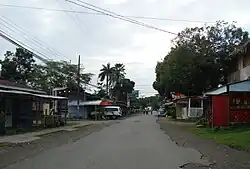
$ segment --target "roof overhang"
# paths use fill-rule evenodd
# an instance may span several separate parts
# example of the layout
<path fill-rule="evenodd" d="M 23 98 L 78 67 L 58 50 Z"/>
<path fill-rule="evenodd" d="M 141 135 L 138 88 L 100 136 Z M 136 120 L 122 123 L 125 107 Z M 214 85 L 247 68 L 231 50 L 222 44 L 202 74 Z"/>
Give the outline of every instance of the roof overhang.
<path fill-rule="evenodd" d="M 31 89 L 29 88 L 25 88 L 13 86 L 9 86 L 0 84 L 0 88 L 8 89 L 13 90 L 23 91 L 28 92 L 32 92 L 42 94 L 46 94 L 46 92 L 38 90 Z"/>
<path fill-rule="evenodd" d="M 62 97 L 49 95 L 37 94 L 27 92 L 12 90 L 0 90 L 0 93 L 4 93 L 13 94 L 22 95 L 33 96 L 42 98 L 51 99 L 62 100 L 66 100 L 69 98 L 65 97 Z"/>
<path fill-rule="evenodd" d="M 209 91 L 203 94 L 208 96 L 211 95 L 219 95 L 230 92 L 250 92 L 250 80 L 246 80 L 238 82 L 225 85 L 215 89 Z"/>
<path fill-rule="evenodd" d="M 96 100 L 92 101 L 80 101 L 79 104 L 81 106 L 101 106 L 99 105 L 103 106 L 107 105 L 111 105 L 113 104 L 109 101 L 103 100 Z M 70 106 L 75 106 L 77 105 L 77 101 L 73 100 L 75 101 L 71 101 L 67 104 Z"/>

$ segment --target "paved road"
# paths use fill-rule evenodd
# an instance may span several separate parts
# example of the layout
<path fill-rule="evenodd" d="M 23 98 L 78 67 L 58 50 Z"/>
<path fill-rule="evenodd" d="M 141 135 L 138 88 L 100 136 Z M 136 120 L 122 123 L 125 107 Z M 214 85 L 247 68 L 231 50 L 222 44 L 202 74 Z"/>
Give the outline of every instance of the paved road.
<path fill-rule="evenodd" d="M 45 151 L 37 155 L 19 162 L 7 167 L 6 169 L 84 169 L 177 169 L 184 164 L 189 163 L 207 164 L 206 160 L 201 160 L 201 154 L 195 150 L 181 147 L 179 147 L 173 142 L 161 131 L 159 126 L 155 121 L 155 117 L 148 115 L 141 115 L 132 117 L 110 126 L 100 131 L 80 139 L 73 143 Z"/>

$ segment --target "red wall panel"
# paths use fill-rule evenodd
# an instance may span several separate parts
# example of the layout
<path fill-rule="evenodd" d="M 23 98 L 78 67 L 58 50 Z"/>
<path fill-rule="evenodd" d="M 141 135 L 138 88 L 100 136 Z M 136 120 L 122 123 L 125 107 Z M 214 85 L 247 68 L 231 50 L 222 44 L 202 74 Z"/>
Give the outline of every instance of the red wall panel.
<path fill-rule="evenodd" d="M 212 96 L 213 110 L 213 124 L 211 124 L 215 127 L 218 126 L 225 127 L 229 125 L 229 99 L 228 95 L 219 95 L 217 96 Z"/>
<path fill-rule="evenodd" d="M 230 117 L 231 122 L 237 123 L 242 122 L 250 122 L 250 110 L 237 110 L 239 111 L 235 110 L 231 110 L 230 112 L 231 118 Z"/>

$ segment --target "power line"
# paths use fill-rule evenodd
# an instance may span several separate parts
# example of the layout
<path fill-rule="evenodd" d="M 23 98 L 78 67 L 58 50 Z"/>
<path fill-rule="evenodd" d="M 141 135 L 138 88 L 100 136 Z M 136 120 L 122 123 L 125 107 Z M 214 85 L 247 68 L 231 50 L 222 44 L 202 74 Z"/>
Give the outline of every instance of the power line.
<path fill-rule="evenodd" d="M 18 40 L 14 38 L 5 32 L 1 30 L 0 31 L 0 36 L 14 45 L 26 50 L 27 50 L 32 53 L 33 53 L 36 58 L 44 62 L 45 63 L 46 63 L 50 60 L 44 59 L 47 57 L 43 54 L 39 52 L 24 44 Z M 38 55 L 41 55 L 45 57 L 45 58 L 44 58 Z M 39 54 L 36 54 L 37 53 Z"/>
<path fill-rule="evenodd" d="M 80 25 L 78 21 L 77 23 L 77 21 L 74 17 L 69 14 L 69 12 L 65 12 L 68 17 L 74 22 L 82 33 L 84 33 L 84 29 L 83 31 L 81 24 Z M 58 0 L 56 0 L 56 1 L 60 8 L 62 8 L 62 7 Z M 67 11 L 66 9 L 65 11 Z M 63 9 L 63 11 L 64 11 L 64 10 Z M 79 18 L 78 17 L 78 19 L 79 19 Z"/>
<path fill-rule="evenodd" d="M 14 45 L 18 47 L 26 50 L 34 55 L 34 57 L 40 60 L 46 64 L 47 63 L 51 60 L 47 56 L 40 52 L 25 44 L 15 38 L 14 38 L 10 35 L 4 31 L 2 30 L 0 30 L 0 37 L 1 37 Z M 90 83 L 84 82 L 83 83 L 90 86 L 95 87 L 99 89 L 102 87 L 98 86 L 97 86 Z M 54 69 L 55 71 L 60 73 L 61 74 L 60 70 Z"/>
<path fill-rule="evenodd" d="M 65 0 L 65 1 L 76 5 L 93 11 L 98 12 L 111 17 L 114 18 L 122 20 L 128 22 L 145 27 L 159 31 L 166 33 L 168 33 L 174 35 L 178 35 L 178 34 L 173 32 L 162 29 L 145 23 L 141 22 L 135 20 L 124 16 L 107 10 L 90 4 L 83 1 L 77 0 L 77 1 L 82 3 L 87 4 L 92 7 L 89 7 L 70 0 Z M 95 8 L 92 8 L 93 7 Z M 104 11 L 106 12 L 103 12 Z"/>
<path fill-rule="evenodd" d="M 47 8 L 38 7 L 26 6 L 15 5 L 5 4 L 0 4 L 0 6 L 2 6 L 12 8 L 19 8 L 23 9 L 38 10 L 50 11 L 57 12 L 64 12 L 73 13 L 94 15 L 105 16 L 105 14 L 103 14 L 95 12 L 88 12 L 84 11 L 70 10 L 59 9 Z M 140 16 L 125 15 L 123 16 L 127 17 L 140 19 L 149 20 L 155 20 L 164 21 L 181 22 L 199 23 L 216 23 L 216 21 L 208 21 L 194 20 L 176 19 L 167 18 L 159 17 Z"/>
<path fill-rule="evenodd" d="M 48 58 L 44 52 L 39 51 L 31 46 L 32 45 L 28 45 L 23 43 L 19 40 L 15 38 L 13 38 L 15 37 L 10 35 L 14 33 L 13 32 L 16 33 L 14 29 L 5 25 L 1 25 L 7 29 L 7 32 L 6 30 L 2 30 L 2 33 L 6 33 L 4 34 L 9 36 L 9 38 L 13 39 L 11 40 L 16 40 L 16 42 L 17 42 L 23 46 L 24 47 L 20 47 L 23 48 L 26 47 L 33 51 L 35 51 L 37 53 L 38 53 L 44 57 L 48 60 L 52 60 Z M 40 60 L 39 57 L 38 59 Z M 10 32 L 11 30 L 12 32 Z M 19 47 L 21 46 L 17 46 Z M 33 53 L 35 52 L 31 52 Z"/>
<path fill-rule="evenodd" d="M 1 16 L 0 20 L 2 20 L 2 22 L 3 22 L 8 25 L 9 26 L 7 26 L 3 24 L 1 25 L 3 26 L 9 30 L 11 30 L 15 33 L 19 34 L 20 31 L 21 35 L 19 36 L 23 36 L 24 34 L 24 38 L 37 46 L 41 47 L 45 50 L 50 54 L 55 55 L 60 57 L 61 56 L 62 56 L 68 59 L 67 57 L 61 54 L 50 47 L 46 45 L 47 44 L 41 41 L 37 38 L 34 36 L 30 35 L 28 31 L 25 30 L 7 18 L 3 16 Z"/>

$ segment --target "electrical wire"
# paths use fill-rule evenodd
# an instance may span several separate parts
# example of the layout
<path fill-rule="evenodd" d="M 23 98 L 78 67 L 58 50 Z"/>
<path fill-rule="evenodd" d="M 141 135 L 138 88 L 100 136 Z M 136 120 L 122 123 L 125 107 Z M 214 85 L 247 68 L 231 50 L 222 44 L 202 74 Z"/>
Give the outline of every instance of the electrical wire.
<path fill-rule="evenodd" d="M 18 40 L 15 38 L 12 37 L 15 37 L 10 35 L 14 33 L 12 32 L 17 33 L 14 29 L 5 25 L 1 25 L 4 27 L 6 27 L 4 28 L 8 30 L 1 30 L 6 32 L 5 33 L 9 35 L 13 39 L 17 40 L 18 43 L 19 41 L 20 45 L 22 43 L 22 45 L 28 47 L 28 48 L 34 50 L 32 51 L 36 51 L 36 53 L 39 53 L 43 55 L 43 57 L 44 57 L 48 60 L 52 60 L 50 58 L 46 56 L 46 53 L 42 52 L 37 50 L 37 48 L 34 48 L 34 47 L 30 45 L 26 45 L 23 43 L 19 40 Z M 26 40 L 28 39 L 26 38 L 25 38 Z"/>
<path fill-rule="evenodd" d="M 70 10 L 59 9 L 47 8 L 38 7 L 26 6 L 16 5 L 4 4 L 0 4 L 0 6 L 2 6 L 12 8 L 19 8 L 23 9 L 38 10 L 50 11 L 59 12 L 64 12 L 73 13 L 95 15 L 103 16 L 104 14 L 99 13 L 95 12 L 88 12 L 84 11 Z M 216 23 L 216 21 L 208 21 L 194 20 L 176 19 L 167 18 L 159 17 L 140 16 L 139 16 L 125 15 L 123 16 L 133 18 L 139 19 L 150 20 L 168 21 L 175 22 L 181 22 L 198 23 Z"/>
<path fill-rule="evenodd" d="M 114 18 L 118 19 L 131 23 L 144 27 L 152 29 L 166 33 L 174 35 L 178 35 L 178 34 L 173 32 L 162 29 L 145 23 L 141 22 L 135 20 L 116 13 L 110 11 L 107 13 L 108 10 L 100 8 L 101 7 L 95 7 L 95 6 L 90 4 L 89 6 L 93 6 L 94 8 L 86 6 L 70 0 L 65 0 L 65 1 L 76 5 L 93 11 L 98 12 L 111 17 Z M 76 0 L 82 3 L 84 3 L 88 4 L 88 3 L 78 0 Z M 98 9 L 95 9 L 96 8 Z M 106 12 L 103 12 L 104 11 Z"/>
<path fill-rule="evenodd" d="M 65 12 L 68 17 L 73 21 L 82 33 L 84 33 L 84 31 L 81 24 L 79 24 L 79 23 L 74 17 L 69 14 L 69 12 Z M 56 0 L 56 1 L 60 8 L 62 8 L 61 3 L 60 5 L 59 0 Z M 65 11 L 67 11 L 66 9 Z"/>
<path fill-rule="evenodd" d="M 31 48 L 33 47 L 28 47 L 30 46 L 26 45 L 18 40 L 14 38 L 5 32 L 1 30 L 0 31 L 0 36 L 14 45 L 26 50 L 34 54 L 34 57 L 44 62 L 45 63 L 49 62 L 50 61 L 46 59 L 45 60 L 46 56 L 40 52 L 39 52 L 34 49 Z M 41 56 L 39 56 L 40 54 Z M 41 57 L 42 55 L 43 57 Z M 43 58 L 44 56 L 45 58 Z"/>
<path fill-rule="evenodd" d="M 0 31 L 0 37 L 1 37 L 8 41 L 14 45 L 21 48 L 26 50 L 33 54 L 35 58 L 36 58 L 45 63 L 45 64 L 49 62 L 50 61 L 52 60 L 50 59 L 42 53 L 38 51 L 27 45 L 26 45 L 20 41 L 14 38 L 7 33 L 1 30 Z M 102 87 L 95 85 L 94 85 L 90 83 L 84 82 L 82 83 L 90 86 L 95 87 L 99 89 L 102 89 Z M 61 70 L 53 69 L 57 72 L 61 74 L 63 73 L 59 71 Z"/>
<path fill-rule="evenodd" d="M 9 34 L 2 30 L 0 30 L 0 37 L 1 37 L 14 45 L 18 47 L 26 50 L 34 55 L 34 57 L 43 62 L 46 64 L 47 63 L 50 61 L 51 61 L 51 59 L 47 57 L 47 56 L 33 48 L 28 45 L 27 45 L 20 41 L 15 38 L 14 38 Z M 92 83 L 82 82 L 85 84 L 90 86 L 95 87 L 99 89 L 102 89 L 102 87 L 91 84 Z M 57 72 L 61 74 L 63 73 L 59 71 L 61 70 L 53 69 Z"/>
<path fill-rule="evenodd" d="M 12 27 L 7 29 L 11 29 L 14 32 L 18 34 L 19 34 L 19 31 L 22 37 L 24 34 L 24 38 L 34 44 L 38 46 L 43 48 L 47 52 L 51 55 L 51 53 L 54 57 L 54 55 L 58 57 L 60 57 L 62 56 L 68 60 L 68 58 L 62 54 L 50 47 L 44 42 L 38 39 L 37 37 L 33 36 L 27 31 L 13 22 L 9 19 L 3 16 L 0 16 L 1 17 L 0 20 L 6 24 L 10 27 Z M 3 25 L 2 23 L 2 25 L 6 27 L 6 25 Z"/>

